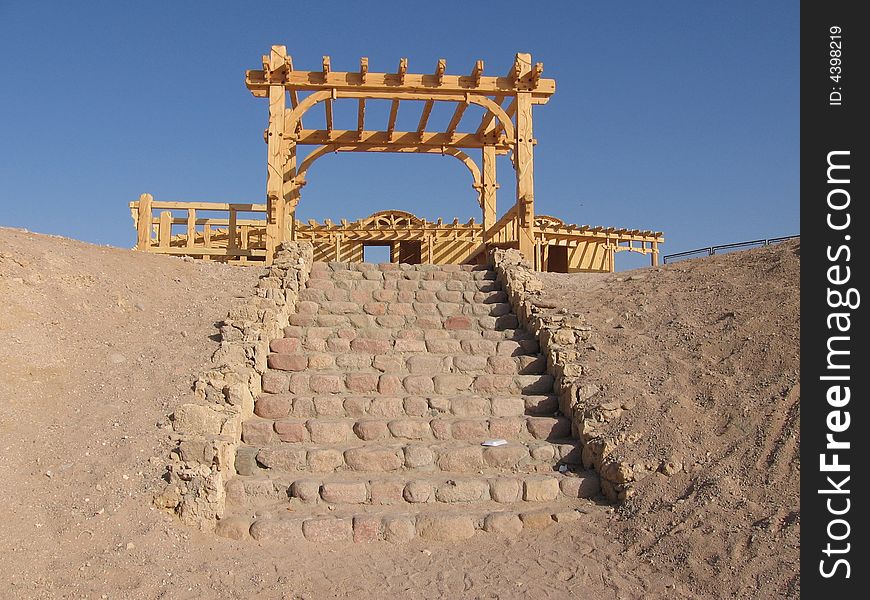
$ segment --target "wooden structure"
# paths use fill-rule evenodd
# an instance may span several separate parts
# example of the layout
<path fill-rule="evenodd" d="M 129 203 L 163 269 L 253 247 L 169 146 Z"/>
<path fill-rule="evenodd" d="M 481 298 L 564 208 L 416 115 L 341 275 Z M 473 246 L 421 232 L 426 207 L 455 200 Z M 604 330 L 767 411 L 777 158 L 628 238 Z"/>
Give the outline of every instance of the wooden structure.
<path fill-rule="evenodd" d="M 333 72 L 329 56 L 324 57 L 319 71 L 297 71 L 284 46 L 273 46 L 262 62 L 262 69 L 246 71 L 246 85 L 255 97 L 268 99 L 266 205 L 156 202 L 147 194 L 131 205 L 138 232 L 138 248 L 149 251 L 217 258 L 234 262 L 270 261 L 278 244 L 285 240 L 310 240 L 315 246 L 317 259 L 360 261 L 365 245 L 391 245 L 391 260 L 404 262 L 451 263 L 483 261 L 488 246 L 517 247 L 537 269 L 565 271 L 613 271 L 613 256 L 621 250 L 650 254 L 654 265 L 657 261 L 661 232 L 568 225 L 556 218 L 535 215 L 533 106 L 546 103 L 555 90 L 555 80 L 542 78 L 543 63 L 533 63 L 530 54 L 517 54 L 510 70 L 503 76 L 484 75 L 484 62 L 478 59 L 468 75 L 450 75 L 442 58 L 431 73 L 409 73 L 407 59 L 401 59 L 395 73 L 368 72 L 368 58 L 361 58 L 358 72 Z M 408 152 L 446 155 L 460 160 L 469 170 L 483 222 L 458 223 L 428 222 L 403 211 L 380 212 L 355 222 L 301 223 L 295 214 L 310 167 L 319 157 L 336 152 Z M 515 172 L 517 196 L 502 217 L 498 217 L 496 157 L 509 154 Z M 390 110 L 385 129 L 373 130 L 366 125 L 366 102 L 377 100 L 390 100 Z M 356 102 L 357 122 L 355 129 L 336 129 L 333 117 L 335 101 Z M 429 117 L 436 102 L 453 104 L 453 115 L 444 131 L 429 131 Z M 421 106 L 416 131 L 396 131 L 399 108 L 415 103 Z M 324 105 L 324 129 L 307 129 L 302 119 L 314 105 Z M 466 130 L 459 128 L 470 105 L 482 107 L 483 117 Z M 197 211 L 226 211 L 226 218 L 197 218 Z M 264 220 L 240 219 L 238 213 L 264 213 Z M 300 146 L 314 146 L 302 159 L 297 153 Z"/>

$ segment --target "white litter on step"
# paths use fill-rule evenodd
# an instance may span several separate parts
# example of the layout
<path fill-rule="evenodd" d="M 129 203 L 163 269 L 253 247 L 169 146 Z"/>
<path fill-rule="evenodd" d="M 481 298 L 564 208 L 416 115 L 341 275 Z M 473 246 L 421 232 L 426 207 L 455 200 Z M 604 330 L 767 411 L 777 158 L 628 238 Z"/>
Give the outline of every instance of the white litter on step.
<path fill-rule="evenodd" d="M 483 446 L 489 446 L 487 447 L 507 445 L 508 441 L 504 439 L 492 439 L 490 440 L 486 440 L 480 444 Z"/>
<path fill-rule="evenodd" d="M 567 472 L 568 468 L 566 464 L 565 466 L 564 464 L 559 466 L 558 470 L 560 473 L 564 473 Z"/>

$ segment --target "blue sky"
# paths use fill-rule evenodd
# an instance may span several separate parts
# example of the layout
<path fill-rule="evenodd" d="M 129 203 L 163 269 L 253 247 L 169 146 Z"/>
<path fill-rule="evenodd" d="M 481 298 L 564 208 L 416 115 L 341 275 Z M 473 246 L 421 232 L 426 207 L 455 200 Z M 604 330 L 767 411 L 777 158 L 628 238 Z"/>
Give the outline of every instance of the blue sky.
<path fill-rule="evenodd" d="M 244 69 L 256 68 L 272 43 L 286 44 L 297 69 L 319 69 L 323 54 L 331 55 L 333 70 L 357 70 L 360 56 L 368 56 L 371 71 L 394 71 L 401 56 L 409 58 L 409 71 L 430 72 L 442 57 L 449 72 L 468 73 L 477 58 L 484 59 L 487 73 L 506 73 L 517 51 L 529 52 L 558 83 L 550 103 L 535 109 L 536 210 L 573 223 L 661 230 L 666 234 L 665 254 L 720 243 L 798 233 L 799 221 L 799 3 L 791 1 L 679 2 L 549 2 L 439 2 L 317 3 L 197 2 L 0 2 L 0 11 L 0 224 L 127 248 L 136 240 L 126 203 L 146 191 L 163 200 L 262 202 L 264 197 L 266 101 L 252 97 L 244 86 Z M 346 154 L 322 158 L 311 170 L 297 214 L 302 218 L 358 218 L 386 208 L 405 209 L 427 218 L 480 218 L 468 172 L 457 160 L 438 156 Z M 512 203 L 514 174 L 505 157 L 499 163 L 500 215 Z M 370 107 L 368 129 L 385 128 L 387 107 Z M 337 110 L 336 127 L 355 128 L 355 106 Z M 420 112 L 402 107 L 397 128 L 414 127 Z M 432 127 L 446 126 L 451 110 L 433 112 Z M 618 268 L 646 264 L 621 254 Z M 459 128 L 477 128 L 470 109 Z"/>

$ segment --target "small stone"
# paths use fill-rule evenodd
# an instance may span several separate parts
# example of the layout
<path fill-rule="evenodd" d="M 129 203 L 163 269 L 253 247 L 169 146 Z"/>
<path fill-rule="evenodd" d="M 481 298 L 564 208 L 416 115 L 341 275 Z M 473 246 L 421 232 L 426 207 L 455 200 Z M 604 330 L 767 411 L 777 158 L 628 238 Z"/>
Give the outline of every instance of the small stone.
<path fill-rule="evenodd" d="M 491 513 L 484 518 L 484 530 L 488 532 L 506 536 L 516 536 L 523 528 L 523 524 L 518 515 L 511 513 Z"/>
<path fill-rule="evenodd" d="M 240 540 L 246 538 L 249 534 L 249 530 L 251 526 L 251 520 L 245 517 L 231 517 L 219 520 L 216 526 L 215 533 L 220 536 L 236 540 Z"/>
<path fill-rule="evenodd" d="M 469 539 L 475 534 L 474 519 L 468 515 L 423 515 L 418 518 L 417 529 L 421 538 L 438 541 L 455 541 Z"/>
<path fill-rule="evenodd" d="M 348 541 L 352 539 L 353 531 L 352 520 L 344 518 L 323 517 L 325 518 L 314 518 L 305 520 L 302 527 L 305 538 L 310 541 L 327 543 L 331 543 L 343 541 Z"/>

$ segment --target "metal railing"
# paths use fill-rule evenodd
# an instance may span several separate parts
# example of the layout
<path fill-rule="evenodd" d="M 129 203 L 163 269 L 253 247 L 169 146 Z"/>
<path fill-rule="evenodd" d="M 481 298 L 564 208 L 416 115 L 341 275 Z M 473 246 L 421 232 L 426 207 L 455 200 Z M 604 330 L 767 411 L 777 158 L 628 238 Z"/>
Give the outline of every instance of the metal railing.
<path fill-rule="evenodd" d="M 677 253 L 666 255 L 663 258 L 663 263 L 666 264 L 673 262 L 701 256 L 711 256 L 718 253 L 728 252 L 738 250 L 767 246 L 789 240 L 799 238 L 800 234 L 773 238 L 748 241 L 736 243 L 713 246 Z"/>

